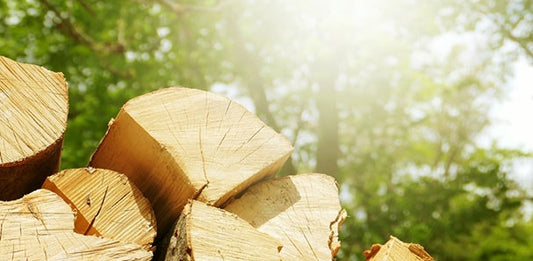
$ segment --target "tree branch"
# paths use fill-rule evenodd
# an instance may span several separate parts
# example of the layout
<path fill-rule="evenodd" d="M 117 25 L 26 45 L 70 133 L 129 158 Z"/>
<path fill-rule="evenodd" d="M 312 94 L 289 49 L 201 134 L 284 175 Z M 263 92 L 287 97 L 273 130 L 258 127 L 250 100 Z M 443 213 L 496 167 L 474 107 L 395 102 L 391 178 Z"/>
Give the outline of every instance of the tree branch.
<path fill-rule="evenodd" d="M 53 20 L 55 26 L 58 30 L 72 39 L 76 42 L 88 48 L 96 54 L 104 67 L 112 73 L 124 77 L 131 77 L 130 72 L 123 72 L 111 66 L 105 57 L 110 54 L 122 54 L 126 51 L 124 45 L 113 43 L 99 43 L 80 29 L 75 26 L 69 18 L 63 18 L 60 11 L 51 3 L 47 0 L 39 0 L 40 3 L 53 12 L 55 16 Z"/>

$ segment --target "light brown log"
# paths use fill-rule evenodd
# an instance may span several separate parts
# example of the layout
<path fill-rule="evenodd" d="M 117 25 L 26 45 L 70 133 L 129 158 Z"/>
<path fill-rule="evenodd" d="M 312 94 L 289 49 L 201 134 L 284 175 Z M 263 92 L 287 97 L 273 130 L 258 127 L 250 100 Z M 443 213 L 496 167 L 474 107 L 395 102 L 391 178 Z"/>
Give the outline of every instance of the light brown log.
<path fill-rule="evenodd" d="M 363 254 L 367 261 L 431 261 L 435 260 L 424 250 L 424 247 L 418 244 L 410 243 L 405 243 L 395 237 L 391 236 L 390 235 L 390 239 L 383 245 L 376 244 L 372 245 L 371 249 L 364 251 Z"/>
<path fill-rule="evenodd" d="M 151 260 L 152 253 L 135 244 L 129 244 L 109 239 L 101 238 L 94 236 L 85 236 L 74 232 L 74 215 L 70 207 L 58 196 L 49 190 L 39 189 L 17 200 L 6 202 L 0 200 L 0 260 Z"/>
<path fill-rule="evenodd" d="M 156 235 L 156 223 L 155 216 L 149 202 L 132 182 L 124 175 L 110 170 L 90 168 L 64 170 L 47 178 L 42 187 L 51 190 L 59 195 L 74 208 L 77 214 L 74 231 L 81 234 L 101 236 L 112 239 L 139 244 L 146 249 L 150 249 Z"/>
<path fill-rule="evenodd" d="M 239 198 L 228 205 L 225 209 L 238 215 L 260 231 L 270 235 L 280 241 L 283 247 L 280 253 L 282 260 L 331 260 L 336 254 L 340 248 L 338 237 L 339 228 L 347 215 L 340 205 L 336 183 L 333 177 L 326 175 L 316 174 L 300 174 L 261 182 L 251 187 Z"/>
<path fill-rule="evenodd" d="M 90 166 L 110 169 L 126 174 L 141 190 L 151 202 L 157 217 L 159 234 L 164 234 L 176 220 L 183 207 L 189 199 L 193 198 L 215 206 L 219 206 L 255 182 L 277 172 L 289 156 L 293 149 L 288 140 L 267 126 L 253 114 L 240 105 L 225 97 L 199 90 L 183 88 L 167 88 L 132 99 L 124 105 L 113 122 L 92 158 Z"/>
<path fill-rule="evenodd" d="M 173 227 L 171 237 L 166 239 L 167 241 L 163 251 L 164 255 L 160 256 L 160 260 L 172 261 L 187 260 L 270 260 L 280 260 L 279 252 L 281 248 L 280 243 L 275 239 L 257 230 L 236 215 L 215 207 L 209 206 L 202 202 L 192 200 L 186 205 L 179 219 Z"/>
<path fill-rule="evenodd" d="M 32 191 L 39 188 L 47 176 L 53 174 L 58 170 L 62 143 L 66 125 L 68 110 L 68 96 L 67 83 L 62 73 L 56 73 L 35 65 L 19 63 L 4 57 L 0 57 L 0 200 L 11 200 L 19 198 Z"/>

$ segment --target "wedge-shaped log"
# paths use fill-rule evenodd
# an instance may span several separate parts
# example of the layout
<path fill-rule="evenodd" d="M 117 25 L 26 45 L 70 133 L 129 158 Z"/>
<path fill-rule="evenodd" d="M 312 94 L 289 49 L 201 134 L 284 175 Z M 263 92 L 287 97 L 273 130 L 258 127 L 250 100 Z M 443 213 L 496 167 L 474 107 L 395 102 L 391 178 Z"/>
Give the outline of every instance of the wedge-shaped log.
<path fill-rule="evenodd" d="M 424 247 L 418 244 L 410 243 L 405 243 L 400 240 L 396 237 L 390 236 L 390 239 L 384 245 L 376 244 L 372 245 L 371 250 L 365 250 L 363 253 L 367 261 L 434 261 L 434 259 L 425 251 Z"/>
<path fill-rule="evenodd" d="M 65 170 L 48 177 L 42 187 L 51 190 L 60 196 L 73 207 L 77 214 L 75 224 L 74 231 L 81 234 L 102 236 L 108 238 L 141 245 L 146 249 L 151 248 L 156 234 L 156 223 L 155 216 L 149 202 L 132 182 L 124 175 L 110 170 L 90 168 Z"/>
<path fill-rule="evenodd" d="M 109 129 L 92 158 L 90 166 L 114 170 L 126 174 L 141 190 L 151 202 L 156 215 L 160 234 L 168 230 L 177 217 L 188 200 L 192 198 L 205 202 L 210 205 L 219 206 L 254 182 L 277 172 L 288 158 L 293 149 L 288 140 L 267 126 L 253 114 L 240 105 L 225 97 L 199 90 L 183 88 L 167 88 L 132 99 L 123 106 L 115 120 L 111 123 Z"/>
<path fill-rule="evenodd" d="M 150 260 L 152 256 L 151 252 L 144 250 L 141 246 L 93 236 L 85 236 L 74 232 L 74 215 L 70 207 L 58 196 L 49 190 L 39 189 L 17 200 L 5 202 L 0 200 L 0 260 Z"/>
<path fill-rule="evenodd" d="M 280 260 L 279 252 L 282 247 L 277 240 L 264 233 L 260 232 L 245 221 L 240 218 L 236 215 L 215 207 L 209 206 L 202 202 L 192 200 L 186 205 L 179 219 L 173 227 L 171 237 L 166 238 L 163 254 L 159 259 L 168 261 L 173 260 L 263 260 Z"/>
<path fill-rule="evenodd" d="M 0 57 L 0 200 L 11 200 L 19 198 L 28 193 L 39 188 L 47 176 L 57 172 L 59 164 L 62 143 L 66 125 L 68 110 L 68 96 L 67 83 L 62 73 L 56 73 L 35 65 L 19 63 L 4 57 Z"/>
<path fill-rule="evenodd" d="M 340 243 L 338 239 L 338 229 L 347 215 L 340 205 L 337 186 L 333 177 L 322 174 L 300 174 L 261 182 L 251 187 L 238 199 L 228 205 L 225 209 L 238 215 L 260 231 L 266 233 L 279 240 L 284 247 L 280 253 L 282 260 L 331 260 L 336 254 L 340 248 Z"/>

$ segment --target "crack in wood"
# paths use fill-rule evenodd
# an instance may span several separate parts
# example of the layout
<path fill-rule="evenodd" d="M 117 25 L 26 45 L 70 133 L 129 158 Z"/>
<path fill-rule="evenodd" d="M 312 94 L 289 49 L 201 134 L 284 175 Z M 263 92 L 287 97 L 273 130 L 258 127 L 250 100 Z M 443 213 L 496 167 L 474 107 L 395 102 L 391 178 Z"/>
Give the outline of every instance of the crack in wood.
<path fill-rule="evenodd" d="M 110 186 L 106 186 L 106 190 L 105 191 L 99 208 L 97 212 L 93 218 L 89 225 L 84 233 L 84 235 L 88 235 L 88 234 L 90 230 L 93 226 L 96 219 L 100 213 L 103 207 L 106 197 L 109 187 Z"/>

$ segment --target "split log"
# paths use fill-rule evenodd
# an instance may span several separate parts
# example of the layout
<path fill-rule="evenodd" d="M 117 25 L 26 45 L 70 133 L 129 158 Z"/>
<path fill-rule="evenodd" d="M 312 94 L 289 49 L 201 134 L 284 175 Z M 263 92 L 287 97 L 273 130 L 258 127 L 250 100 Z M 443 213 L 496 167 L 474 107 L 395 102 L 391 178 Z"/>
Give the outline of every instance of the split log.
<path fill-rule="evenodd" d="M 260 231 L 270 235 L 280 241 L 284 247 L 280 253 L 282 260 L 331 260 L 336 254 L 340 248 L 338 237 L 339 228 L 346 216 L 346 212 L 341 208 L 336 183 L 333 177 L 327 175 L 315 174 L 300 174 L 261 182 L 251 187 L 239 198 L 228 205 L 225 209 L 238 215 Z"/>
<path fill-rule="evenodd" d="M 143 249 L 140 245 L 123 243 L 118 241 L 91 236 L 85 236 L 74 232 L 74 214 L 71 209 L 61 198 L 51 191 L 40 189 L 17 200 L 6 202 L 0 201 L 0 260 L 151 260 L 152 253 Z"/>
<path fill-rule="evenodd" d="M 189 199 L 197 199 L 210 205 L 219 206 L 252 184 L 278 171 L 290 155 L 293 149 L 289 141 L 266 125 L 256 116 L 240 105 L 225 97 L 199 90 L 183 88 L 167 88 L 132 99 L 123 106 L 91 159 L 90 166 L 114 170 L 126 174 L 140 189 L 151 202 L 157 218 L 158 226 L 158 234 L 162 234 L 170 228 Z"/>
<path fill-rule="evenodd" d="M 280 260 L 279 251 L 282 247 L 277 240 L 257 230 L 236 215 L 221 209 L 207 205 L 201 202 L 192 200 L 186 205 L 179 219 L 173 227 L 171 237 L 166 239 L 166 243 L 160 260 L 172 261 L 187 260 L 191 261 L 200 260 Z"/>
<path fill-rule="evenodd" d="M 372 245 L 371 249 L 363 252 L 363 254 L 367 261 L 434 261 L 434 259 L 425 251 L 424 247 L 418 244 L 409 243 L 405 243 L 395 237 L 391 236 L 389 240 L 384 245 L 376 244 Z"/>
<path fill-rule="evenodd" d="M 47 176 L 57 172 L 59 165 L 63 136 L 65 131 L 68 111 L 68 98 L 67 83 L 62 73 L 56 73 L 35 65 L 19 63 L 4 57 L 0 57 L 0 200 L 11 200 L 19 198 L 28 193 L 39 188 Z"/>
<path fill-rule="evenodd" d="M 132 182 L 124 175 L 110 170 L 90 168 L 83 169 L 68 169 L 55 174 L 47 178 L 42 187 L 51 190 L 60 196 L 73 207 L 77 214 L 75 224 L 74 231 L 81 234 L 101 236 L 112 239 L 139 244 L 146 249 L 150 249 L 156 235 L 156 225 L 155 216 L 149 202 Z"/>

